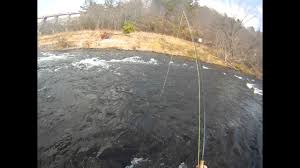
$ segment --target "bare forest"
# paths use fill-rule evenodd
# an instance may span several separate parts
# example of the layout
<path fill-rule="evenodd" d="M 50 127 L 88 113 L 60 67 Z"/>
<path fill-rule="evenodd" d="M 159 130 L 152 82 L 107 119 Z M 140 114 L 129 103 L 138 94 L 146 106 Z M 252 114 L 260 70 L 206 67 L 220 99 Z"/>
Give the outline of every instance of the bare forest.
<path fill-rule="evenodd" d="M 244 23 L 252 18 L 242 19 L 235 19 L 221 14 L 216 11 L 205 6 L 200 6 L 201 1 L 185 0 L 130 0 L 126 1 L 112 0 L 107 0 L 102 4 L 97 3 L 92 0 L 86 0 L 83 5 L 79 17 L 63 18 L 59 18 L 59 20 L 47 20 L 47 22 L 40 21 L 38 24 L 39 35 L 44 35 L 67 31 L 90 30 L 96 30 L 100 29 L 111 30 L 123 30 L 125 22 L 134 25 L 134 31 L 149 32 L 168 35 L 191 41 L 192 40 L 186 22 L 182 22 L 179 30 L 180 21 L 182 18 L 182 11 L 184 10 L 189 20 L 195 38 L 202 38 L 204 44 L 213 49 L 216 55 L 230 65 L 234 63 L 242 64 L 248 68 L 257 71 L 262 72 L 262 32 L 255 31 L 253 27 L 245 27 Z"/>

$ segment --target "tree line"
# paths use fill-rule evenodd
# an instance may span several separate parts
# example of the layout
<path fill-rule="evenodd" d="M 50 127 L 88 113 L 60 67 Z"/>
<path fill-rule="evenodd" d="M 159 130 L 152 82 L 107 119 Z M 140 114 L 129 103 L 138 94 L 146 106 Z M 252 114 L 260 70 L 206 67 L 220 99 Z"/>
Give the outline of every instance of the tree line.
<path fill-rule="evenodd" d="M 99 4 L 92 0 L 85 0 L 85 3 L 81 6 L 82 12 L 79 17 L 59 21 L 58 23 L 54 21 L 45 23 L 41 22 L 38 26 L 39 31 L 43 34 L 48 34 L 65 31 L 88 30 L 103 29 L 118 30 L 122 30 L 122 26 L 127 22 L 131 22 L 135 27 L 135 31 L 141 31 L 159 33 L 174 36 L 178 33 L 178 37 L 187 40 L 192 40 L 186 22 L 182 22 L 179 33 L 178 30 L 179 24 L 183 9 L 188 17 L 195 37 L 199 37 L 203 38 L 205 44 L 215 49 L 217 56 L 222 58 L 228 64 L 235 62 L 242 63 L 249 68 L 256 69 L 262 72 L 262 32 L 255 31 L 253 27 L 248 28 L 244 27 L 245 20 L 241 20 L 229 17 L 221 14 L 216 11 L 205 6 L 200 6 L 198 1 L 190 0 L 129 0 L 125 1 L 119 0 L 105 0 L 103 4 Z"/>

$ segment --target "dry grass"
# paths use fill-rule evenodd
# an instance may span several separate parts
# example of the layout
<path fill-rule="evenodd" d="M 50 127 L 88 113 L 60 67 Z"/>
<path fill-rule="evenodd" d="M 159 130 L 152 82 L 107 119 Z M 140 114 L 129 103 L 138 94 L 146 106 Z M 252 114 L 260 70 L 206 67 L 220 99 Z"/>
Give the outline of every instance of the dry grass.
<path fill-rule="evenodd" d="M 150 51 L 155 52 L 181 56 L 190 58 L 194 58 L 194 48 L 192 42 L 170 36 L 160 34 L 144 32 L 135 32 L 128 34 L 124 35 L 121 31 L 103 30 L 85 30 L 83 31 L 65 32 L 49 35 L 38 36 L 38 48 L 46 48 L 50 50 L 54 50 L 66 48 L 114 48 L 128 50 Z M 223 66 L 227 66 L 223 60 L 215 56 L 214 52 L 208 47 L 204 45 L 197 44 L 197 51 L 199 59 L 204 62 L 211 63 Z M 261 78 L 261 72 L 250 69 L 243 65 L 239 64 L 235 64 L 234 67 L 239 70 L 245 73 Z M 101 39 L 101 36 L 105 31 L 111 35 L 109 39 Z"/>

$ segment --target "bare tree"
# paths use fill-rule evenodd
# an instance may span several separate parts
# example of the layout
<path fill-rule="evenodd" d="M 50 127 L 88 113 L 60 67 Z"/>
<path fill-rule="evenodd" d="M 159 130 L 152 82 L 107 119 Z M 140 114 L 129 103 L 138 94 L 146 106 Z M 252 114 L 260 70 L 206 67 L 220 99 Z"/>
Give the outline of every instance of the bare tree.
<path fill-rule="evenodd" d="M 226 15 L 224 17 L 220 17 L 212 23 L 211 29 L 215 34 L 214 44 L 217 50 L 218 55 L 223 58 L 226 63 L 231 63 L 229 62 L 235 61 L 245 63 L 249 66 L 253 67 L 253 62 L 253 58 L 257 58 L 258 48 L 257 44 L 261 41 L 261 37 L 255 36 L 254 29 L 248 31 L 244 26 L 246 23 L 255 17 L 255 15 L 249 15 L 251 14 L 246 15 L 241 19 L 231 18 Z M 247 8 L 247 12 L 251 13 L 251 8 Z M 256 48 L 256 54 L 254 52 Z"/>
<path fill-rule="evenodd" d="M 203 7 L 191 0 L 130 0 L 126 1 L 118 0 L 105 0 L 103 4 L 99 4 L 92 0 L 86 0 L 82 7 L 83 12 L 81 13 L 79 18 L 71 20 L 66 23 L 56 23 L 39 24 L 39 30 L 42 34 L 47 33 L 52 33 L 53 29 L 57 32 L 62 31 L 70 31 L 82 29 L 105 29 L 120 30 L 125 21 L 131 21 L 136 25 L 136 30 L 167 34 L 174 36 L 178 26 L 181 11 L 184 10 L 191 21 L 191 26 L 194 32 L 195 36 L 200 36 L 205 39 L 205 44 L 212 46 L 217 51 L 217 55 L 230 65 L 233 62 L 237 62 L 242 63 L 252 68 L 261 68 L 262 64 L 262 33 L 254 31 L 254 28 L 245 28 L 245 24 L 255 17 L 255 15 L 247 15 L 240 19 L 237 19 L 236 16 L 230 17 L 221 15 L 216 11 L 207 7 Z M 183 24 L 179 33 L 179 38 L 191 40 L 188 29 L 186 24 Z M 253 13 L 251 8 L 246 6 L 245 11 L 249 13 Z"/>

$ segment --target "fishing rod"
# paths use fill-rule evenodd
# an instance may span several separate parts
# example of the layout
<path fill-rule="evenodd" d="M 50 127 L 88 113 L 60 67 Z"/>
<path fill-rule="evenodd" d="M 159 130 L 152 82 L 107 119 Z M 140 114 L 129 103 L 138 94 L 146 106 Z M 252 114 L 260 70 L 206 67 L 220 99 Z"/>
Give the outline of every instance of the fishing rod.
<path fill-rule="evenodd" d="M 205 107 L 204 105 L 203 122 L 203 139 L 201 155 L 201 160 L 200 157 L 200 152 L 201 148 L 200 144 L 201 140 L 201 98 L 201 85 L 203 84 L 201 79 L 200 70 L 199 72 L 198 57 L 196 47 L 194 40 L 194 39 L 190 26 L 189 22 L 186 15 L 185 11 L 183 9 L 183 14 L 187 22 L 189 30 L 194 48 L 194 51 L 195 61 L 197 69 L 198 85 L 198 98 L 199 102 L 198 103 L 199 107 L 199 112 L 198 133 L 198 145 L 197 162 L 197 167 L 200 168 L 204 168 L 204 155 L 205 137 Z M 199 64 L 201 65 L 200 61 Z M 203 104 L 205 104 L 204 102 Z"/>
<path fill-rule="evenodd" d="M 202 141 L 203 139 L 202 146 L 202 151 L 201 148 L 200 144 L 201 140 L 201 98 L 200 100 L 201 94 L 201 89 L 203 85 L 203 83 L 201 79 L 201 71 L 199 71 L 199 63 L 201 68 L 201 63 L 199 62 L 198 64 L 198 57 L 193 35 L 191 30 L 189 22 L 185 13 L 183 9 L 183 12 L 180 19 L 180 22 L 178 30 L 176 37 L 178 38 L 179 33 L 182 21 L 183 16 L 184 16 L 188 25 L 189 30 L 193 44 L 194 48 L 194 53 L 195 61 L 197 69 L 198 85 L 198 97 L 199 101 L 198 103 L 199 107 L 199 112 L 198 135 L 198 144 L 197 167 L 200 168 L 204 168 L 204 161 L 205 133 L 205 103 L 203 103 L 203 136 Z M 173 56 L 172 54 L 168 65 L 167 73 L 166 73 L 162 89 L 160 95 L 161 96 L 162 96 L 168 76 L 170 68 L 170 65 L 173 58 Z M 201 159 L 200 156 L 200 151 L 201 153 Z"/>

